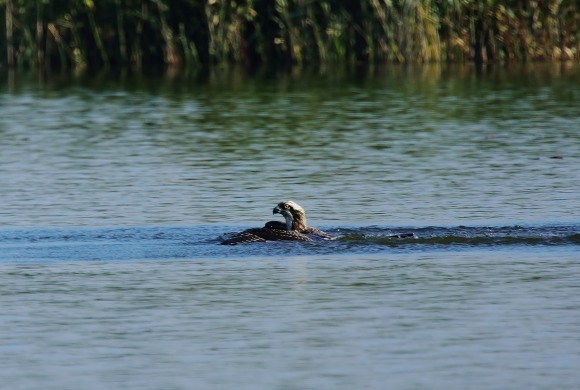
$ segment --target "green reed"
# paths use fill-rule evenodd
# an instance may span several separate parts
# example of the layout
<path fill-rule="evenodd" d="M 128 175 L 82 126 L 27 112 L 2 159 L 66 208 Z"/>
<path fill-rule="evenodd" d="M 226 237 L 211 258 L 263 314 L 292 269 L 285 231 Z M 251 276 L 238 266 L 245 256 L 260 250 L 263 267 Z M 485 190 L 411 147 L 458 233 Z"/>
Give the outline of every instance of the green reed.
<path fill-rule="evenodd" d="M 158 65 L 195 67 L 218 63 L 240 63 L 251 67 L 259 64 L 284 65 L 343 63 L 471 61 L 477 62 L 547 60 L 578 60 L 580 56 L 580 7 L 577 0 L 477 0 L 235 0 L 0 0 L 5 22 L 0 24 L 0 64 L 7 66 L 48 66 L 57 68 L 96 67 L 128 67 L 139 68 Z"/>

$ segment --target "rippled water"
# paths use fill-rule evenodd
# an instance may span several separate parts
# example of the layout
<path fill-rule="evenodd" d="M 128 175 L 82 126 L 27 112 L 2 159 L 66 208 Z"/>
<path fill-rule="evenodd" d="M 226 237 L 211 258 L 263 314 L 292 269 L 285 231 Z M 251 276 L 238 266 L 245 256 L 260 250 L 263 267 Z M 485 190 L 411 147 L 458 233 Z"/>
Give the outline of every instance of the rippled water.
<path fill-rule="evenodd" d="M 225 233 L 237 231 L 235 227 L 218 225 L 203 225 L 195 227 L 82 228 L 6 229 L 0 231 L 0 262 L 14 262 L 41 263 L 55 261 L 77 261 L 98 260 L 105 261 L 128 260 L 155 260 L 227 258 L 297 255 L 319 255 L 356 256 L 363 254 L 424 253 L 428 252 L 482 250 L 516 250 L 525 252 L 548 249 L 568 251 L 580 249 L 580 233 L 577 223 L 559 226 L 452 227 L 388 228 L 374 226 L 325 229 L 333 237 L 332 241 L 294 242 L 271 242 L 256 244 L 241 244 L 234 246 L 219 246 Z"/>
<path fill-rule="evenodd" d="M 449 224 L 578 222 L 578 167 L 580 163 L 578 71 L 554 72 L 521 69 L 508 74 L 499 70 L 488 75 L 401 71 L 356 78 L 298 78 L 231 80 L 200 82 L 189 80 L 86 79 L 17 84 L 11 92 L 0 93 L 0 173 L 2 180 L 0 223 L 6 226 L 89 226 L 221 223 L 258 223 L 269 217 L 271 206 L 286 198 L 297 200 L 309 213 L 313 223 L 402 225 Z"/>
<path fill-rule="evenodd" d="M 0 377 L 17 388 L 87 389 L 112 388 L 265 388 L 482 388 L 574 389 L 578 386 L 580 305 L 578 252 L 556 252 L 544 249 L 531 252 L 495 251 L 367 255 L 340 257 L 330 255 L 272 256 L 230 260 L 65 262 L 40 264 L 0 263 L 1 329 Z"/>
<path fill-rule="evenodd" d="M 24 74 L 0 75 L 0 381 L 19 389 L 142 388 L 373 388 L 479 388 L 576 389 L 580 384 L 580 194 L 580 72 L 575 65 L 539 66 L 512 69 L 426 68 L 387 68 L 353 74 L 349 72 L 255 75 L 217 70 L 203 77 L 104 75 L 35 78 Z M 272 220 L 271 208 L 283 199 L 294 199 L 307 209 L 309 222 L 336 237 L 332 241 L 219 246 L 221 236 Z"/>

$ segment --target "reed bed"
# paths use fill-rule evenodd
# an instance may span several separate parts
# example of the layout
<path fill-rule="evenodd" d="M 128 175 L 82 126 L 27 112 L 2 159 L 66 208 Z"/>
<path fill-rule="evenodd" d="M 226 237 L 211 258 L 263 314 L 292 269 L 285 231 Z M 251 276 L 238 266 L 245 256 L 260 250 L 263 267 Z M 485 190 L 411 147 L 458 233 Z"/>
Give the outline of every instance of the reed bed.
<path fill-rule="evenodd" d="M 197 67 L 222 63 L 240 63 L 250 67 L 265 64 L 280 66 L 339 63 L 354 64 L 394 62 L 409 63 L 472 61 L 478 63 L 503 61 L 580 60 L 580 6 L 577 0 L 438 0 L 235 0 L 0 0 L 0 9 L 5 16 L 5 23 L 0 23 L 0 61 L 3 66 L 69 68 L 88 67 L 115 67 L 178 66 Z"/>

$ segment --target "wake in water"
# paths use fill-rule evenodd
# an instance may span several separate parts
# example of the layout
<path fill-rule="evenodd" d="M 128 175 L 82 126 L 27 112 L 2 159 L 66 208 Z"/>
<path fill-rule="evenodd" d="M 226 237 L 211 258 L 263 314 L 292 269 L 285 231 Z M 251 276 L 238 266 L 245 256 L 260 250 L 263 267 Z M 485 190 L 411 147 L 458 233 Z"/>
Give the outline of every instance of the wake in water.
<path fill-rule="evenodd" d="M 543 226 L 458 227 L 391 228 L 374 226 L 370 227 L 333 228 L 325 230 L 335 238 L 331 240 L 313 241 L 277 241 L 250 243 L 231 246 L 219 245 L 219 236 L 239 228 L 216 225 L 205 225 L 177 227 L 83 228 L 0 229 L 0 262 L 37 261 L 121 260 L 142 259 L 215 259 L 237 257 L 276 256 L 356 255 L 366 253 L 406 253 L 438 251 L 458 251 L 473 248 L 493 251 L 508 248 L 526 251 L 525 248 L 558 247 L 575 250 L 580 248 L 580 224 Z"/>
<path fill-rule="evenodd" d="M 337 240 L 344 242 L 355 243 L 363 245 L 387 245 L 391 246 L 412 245 L 417 245 L 438 247 L 447 246 L 495 246 L 518 245 L 580 245 L 580 230 L 577 225 L 568 225 L 566 226 L 545 226 L 531 227 L 517 226 L 495 227 L 437 227 L 389 229 L 374 227 L 351 229 L 337 229 L 338 236 Z"/>

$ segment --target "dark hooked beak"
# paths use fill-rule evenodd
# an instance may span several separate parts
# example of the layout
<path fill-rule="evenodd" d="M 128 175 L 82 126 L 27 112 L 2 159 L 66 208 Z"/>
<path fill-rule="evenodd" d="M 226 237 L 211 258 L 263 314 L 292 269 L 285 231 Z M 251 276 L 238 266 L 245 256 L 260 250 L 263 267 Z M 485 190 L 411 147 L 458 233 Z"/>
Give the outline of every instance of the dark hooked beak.
<path fill-rule="evenodd" d="M 276 206 L 273 210 L 273 214 L 280 214 L 284 217 L 288 232 L 292 230 L 293 221 L 294 219 L 290 211 L 280 208 L 282 207 Z"/>

